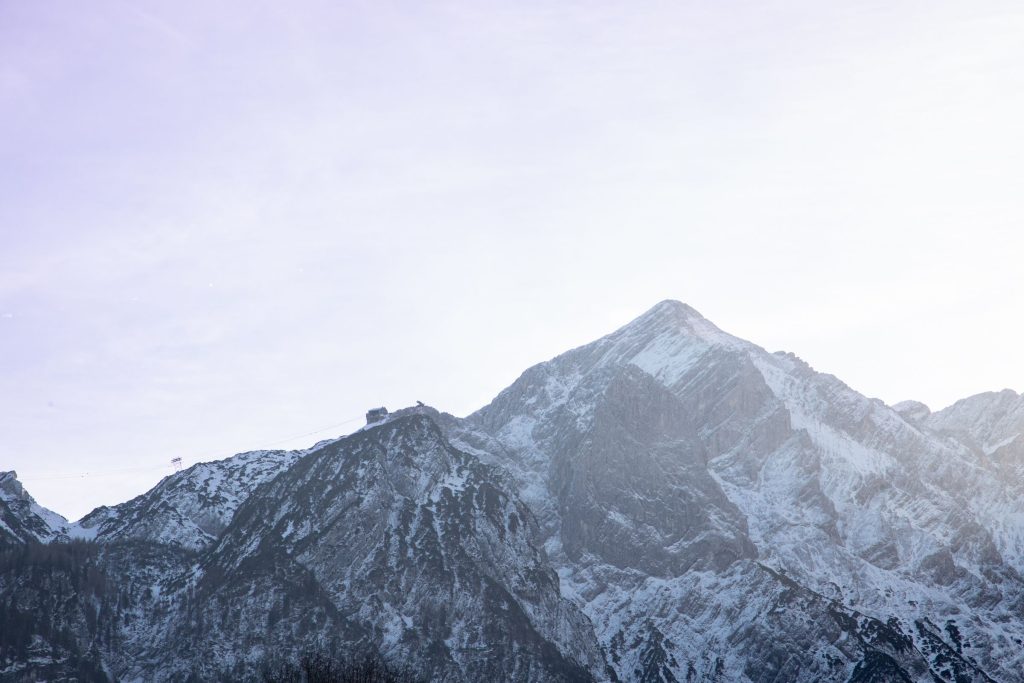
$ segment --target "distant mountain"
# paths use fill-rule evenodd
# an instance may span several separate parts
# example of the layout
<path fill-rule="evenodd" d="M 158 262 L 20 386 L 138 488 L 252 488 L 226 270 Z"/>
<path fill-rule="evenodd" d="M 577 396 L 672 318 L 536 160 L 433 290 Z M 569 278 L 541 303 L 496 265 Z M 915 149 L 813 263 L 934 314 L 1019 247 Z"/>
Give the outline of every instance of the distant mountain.
<path fill-rule="evenodd" d="M 39 505 L 35 501 L 25 490 L 14 471 L 0 472 L 0 544 L 33 541 L 46 543 L 68 539 L 68 523 L 65 518 Z"/>
<path fill-rule="evenodd" d="M 923 425 L 943 436 L 951 437 L 969 449 L 978 460 L 999 471 L 1003 482 L 1016 491 L 1024 493 L 1021 488 L 1024 483 L 1024 437 L 1024 397 L 1011 390 L 1004 390 L 1000 392 L 985 393 L 964 399 L 945 409 L 924 418 Z"/>
<path fill-rule="evenodd" d="M 74 538 L 107 542 L 128 539 L 150 541 L 195 550 L 211 545 L 225 529 L 239 506 L 257 486 L 290 467 L 305 452 L 293 451 L 257 451 L 240 454 L 224 460 L 197 464 L 185 470 L 166 477 L 150 491 L 120 505 L 98 508 L 70 527 L 68 533 Z"/>
<path fill-rule="evenodd" d="M 353 434 L 303 452 L 258 452 L 192 467 L 126 504 L 95 511 L 73 526 L 33 504 L 13 477 L 1 478 L 0 608 L 10 636 L 0 637 L 0 682 L 28 675 L 127 680 L 238 680 L 253 676 L 264 657 L 320 648 L 349 656 L 368 651 L 409 666 L 431 681 L 481 681 L 1024 681 L 1024 399 L 1012 391 L 976 396 L 934 413 L 916 401 L 888 407 L 813 369 L 791 354 L 773 353 L 723 332 L 685 304 L 667 301 L 602 339 L 530 368 L 487 406 L 463 420 L 425 407 L 402 410 Z M 90 537 L 99 544 L 54 543 Z"/>

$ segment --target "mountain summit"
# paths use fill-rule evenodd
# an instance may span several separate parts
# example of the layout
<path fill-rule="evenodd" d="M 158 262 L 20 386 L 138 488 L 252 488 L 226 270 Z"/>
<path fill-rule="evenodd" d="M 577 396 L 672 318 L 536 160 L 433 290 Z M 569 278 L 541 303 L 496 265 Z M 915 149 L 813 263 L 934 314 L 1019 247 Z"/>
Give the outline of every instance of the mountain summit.
<path fill-rule="evenodd" d="M 671 321 L 682 325 L 691 320 L 706 320 L 695 308 L 678 300 L 666 299 L 656 304 L 643 314 L 626 326 L 638 325 L 657 320 Z"/>
<path fill-rule="evenodd" d="M 71 561 L 52 562 L 27 574 L 12 563 L 0 568 L 0 605 L 19 605 L 4 618 L 30 628 L 0 666 L 0 677 L 65 673 L 70 663 L 127 680 L 246 679 L 268 652 L 300 652 L 314 645 L 352 656 L 371 651 L 439 681 L 843 681 L 1024 681 L 1024 399 L 1013 392 L 980 395 L 934 413 L 916 402 L 887 407 L 788 354 L 772 353 L 722 331 L 687 304 L 665 300 L 613 333 L 530 368 L 486 406 L 462 420 L 424 405 L 397 411 L 349 436 L 301 452 L 245 454 L 173 475 L 139 499 L 92 513 L 68 533 L 97 539 Z M 64 581 L 71 599 L 56 604 L 40 586 Z M 64 536 L 9 534 L 8 544 L 63 540 Z M 103 591 L 73 581 L 86 574 L 106 577 Z"/>

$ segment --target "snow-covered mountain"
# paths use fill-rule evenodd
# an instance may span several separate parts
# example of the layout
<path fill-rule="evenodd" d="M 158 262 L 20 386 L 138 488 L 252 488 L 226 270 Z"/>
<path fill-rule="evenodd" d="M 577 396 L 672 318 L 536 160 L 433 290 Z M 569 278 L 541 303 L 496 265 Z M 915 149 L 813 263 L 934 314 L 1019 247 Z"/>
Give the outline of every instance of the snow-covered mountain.
<path fill-rule="evenodd" d="M 641 680 L 710 679 L 723 667 L 734 679 L 769 680 L 845 680 L 872 667 L 882 653 L 872 646 L 849 647 L 857 634 L 833 627 L 818 629 L 816 643 L 804 631 L 807 615 L 789 607 L 751 608 L 783 586 L 761 575 L 781 577 L 829 602 L 829 610 L 884 624 L 907 643 L 910 660 L 899 665 L 909 679 L 948 674 L 962 680 L 984 680 L 983 670 L 1005 680 L 1021 680 L 1024 627 L 1021 539 L 1024 535 L 1024 502 L 995 468 L 959 443 L 945 440 L 878 401 L 864 398 L 832 376 L 820 374 L 791 354 L 774 354 L 724 333 L 683 303 L 664 302 L 617 332 L 531 369 L 467 422 L 504 447 L 503 454 L 544 527 L 546 547 L 562 578 L 564 592 L 584 608 L 612 656 L 622 647 L 636 655 L 637 644 L 661 642 L 659 657 L 677 664 Z M 632 680 L 643 664 L 620 665 L 619 676 Z M 737 601 L 735 614 L 723 619 L 724 594 Z"/>
<path fill-rule="evenodd" d="M 589 671 L 602 672 L 604 662 L 588 619 L 559 594 L 559 582 L 539 547 L 536 523 L 504 473 L 451 446 L 428 410 L 413 409 L 353 435 L 310 456 L 257 491 L 240 508 L 235 519 L 201 565 L 200 591 L 209 585 L 218 600 L 224 578 L 292 562 L 309 573 L 350 633 L 347 649 L 365 643 L 389 657 L 409 664 L 432 680 L 583 680 Z M 228 602 L 227 612 L 246 609 Z"/>
<path fill-rule="evenodd" d="M 1006 484 L 1024 485 L 1024 437 L 1024 397 L 1011 390 L 998 392 L 985 393 L 964 399 L 947 408 L 936 413 L 927 415 L 922 421 L 926 427 L 942 435 L 954 438 L 972 451 L 978 459 L 999 469 Z"/>
<path fill-rule="evenodd" d="M 68 523 L 65 518 L 39 505 L 35 501 L 25 490 L 14 471 L 0 472 L 0 544 L 33 541 L 47 543 L 52 541 L 67 540 L 68 534 Z"/>
<path fill-rule="evenodd" d="M 21 489 L 3 499 L 6 529 L 8 543 L 92 537 L 101 543 L 70 548 L 83 570 L 71 577 L 66 557 L 43 557 L 35 574 L 0 566 L 0 604 L 22 605 L 4 618 L 22 624 L 27 609 L 50 616 L 49 626 L 25 626 L 18 656 L 0 657 L 0 680 L 27 672 L 43 647 L 36 632 L 61 633 L 62 662 L 124 680 L 208 680 L 221 669 L 243 678 L 263 653 L 298 651 L 314 644 L 349 653 L 375 650 L 436 680 L 801 681 L 1024 681 L 1024 398 L 1010 391 L 971 397 L 937 413 L 914 401 L 888 407 L 811 368 L 792 354 L 773 353 L 725 333 L 684 304 L 667 300 L 608 336 L 529 369 L 487 406 L 463 420 L 425 407 L 403 410 L 352 435 L 300 453 L 262 452 L 196 466 L 124 505 L 96 510 L 75 526 L 34 511 Z M 43 574 L 50 585 L 64 582 L 75 599 L 55 605 L 35 582 Z M 106 578 L 117 598 L 81 580 L 82 571 Z"/>
<path fill-rule="evenodd" d="M 494 680 L 573 681 L 607 678 L 603 656 L 588 618 L 560 594 L 558 579 L 539 546 L 536 523 L 505 473 L 450 445 L 429 409 L 411 409 L 347 437 L 318 446 L 251 492 L 212 544 L 204 543 L 209 532 L 169 516 L 175 535 L 99 534 L 100 544 L 82 548 L 37 553 L 39 568 L 25 573 L 26 559 L 13 552 L 0 567 L 0 602 L 15 605 L 3 616 L 12 621 L 31 620 L 30 636 L 7 646 L 17 656 L 0 660 L 0 680 L 27 675 L 55 676 L 61 662 L 80 672 L 109 671 L 119 680 L 243 680 L 256 675 L 263 658 L 320 647 L 347 653 L 379 652 L 437 681 Z M 211 480 L 197 468 L 146 495 L 165 502 L 173 491 L 187 491 L 179 500 L 195 501 L 193 482 Z M 59 653 L 38 663 L 40 651 Z M 62 599 L 54 601 L 53 586 L 61 586 Z M 82 576 L 101 576 L 105 581 L 82 581 Z M 187 543 L 179 534 L 189 532 L 195 537 Z M 245 454 L 242 462 L 263 456 Z"/>
<path fill-rule="evenodd" d="M 100 507 L 69 527 L 68 533 L 74 538 L 107 542 L 127 539 L 151 541 L 196 550 L 207 547 L 224 531 L 239 506 L 259 485 L 287 469 L 306 452 L 302 451 L 253 451 L 218 461 L 197 464 L 185 470 L 166 477 L 150 491 L 127 502 L 111 507 Z"/>

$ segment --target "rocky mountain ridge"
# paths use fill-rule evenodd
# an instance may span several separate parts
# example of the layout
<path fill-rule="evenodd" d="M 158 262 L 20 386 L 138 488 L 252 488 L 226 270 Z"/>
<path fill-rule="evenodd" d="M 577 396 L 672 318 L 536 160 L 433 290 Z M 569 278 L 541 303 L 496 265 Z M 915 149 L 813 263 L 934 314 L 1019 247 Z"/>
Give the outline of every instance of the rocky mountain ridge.
<path fill-rule="evenodd" d="M 17 478 L 17 473 L 13 471 L 0 472 L 0 543 L 25 542 L 32 541 L 46 543 L 53 541 L 67 540 L 67 520 L 58 514 L 37 504 Z"/>
<path fill-rule="evenodd" d="M 487 406 L 462 420 L 423 406 L 399 412 L 350 436 L 301 452 L 254 452 L 178 473 L 134 501 L 95 511 L 74 526 L 35 508 L 11 476 L 0 481 L 4 539 L 11 545 L 93 537 L 83 564 L 119 588 L 116 601 L 94 594 L 77 607 L 49 608 L 23 570 L 0 571 L 0 603 L 53 613 L 66 666 L 91 666 L 118 680 L 208 680 L 222 669 L 248 676 L 261 653 L 317 643 L 343 652 L 378 651 L 438 680 L 799 681 L 1023 681 L 1024 652 L 1024 398 L 1010 391 L 972 397 L 936 413 L 912 401 L 892 407 L 860 395 L 833 376 L 819 373 L 791 354 L 773 353 L 723 332 L 689 306 L 666 300 L 615 333 L 530 368 Z M 0 658 L 0 681 L 30 671 L 31 653 L 45 646 L 34 632 L 15 657 Z M 71 581 L 56 568 L 50 581 Z M 87 603 L 102 606 L 90 621 Z"/>

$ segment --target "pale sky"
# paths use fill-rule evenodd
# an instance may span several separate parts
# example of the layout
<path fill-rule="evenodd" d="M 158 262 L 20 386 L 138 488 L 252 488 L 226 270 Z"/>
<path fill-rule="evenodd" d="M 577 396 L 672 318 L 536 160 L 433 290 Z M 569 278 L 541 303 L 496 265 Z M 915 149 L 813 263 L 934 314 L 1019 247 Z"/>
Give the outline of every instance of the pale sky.
<path fill-rule="evenodd" d="M 684 300 L 724 329 L 773 350 L 789 350 L 861 391 L 891 403 L 912 397 L 938 408 L 981 390 L 1024 389 L 1024 276 L 1024 6 L 1015 1 L 757 2 L 272 2 L 8 0 L 0 3 L 0 470 L 15 469 L 37 501 L 75 520 L 97 505 L 122 502 L 155 484 L 179 455 L 187 465 L 262 446 L 298 447 L 355 429 L 367 407 L 425 402 L 461 416 L 486 403 L 528 366 L 611 331 L 664 298 Z"/>

